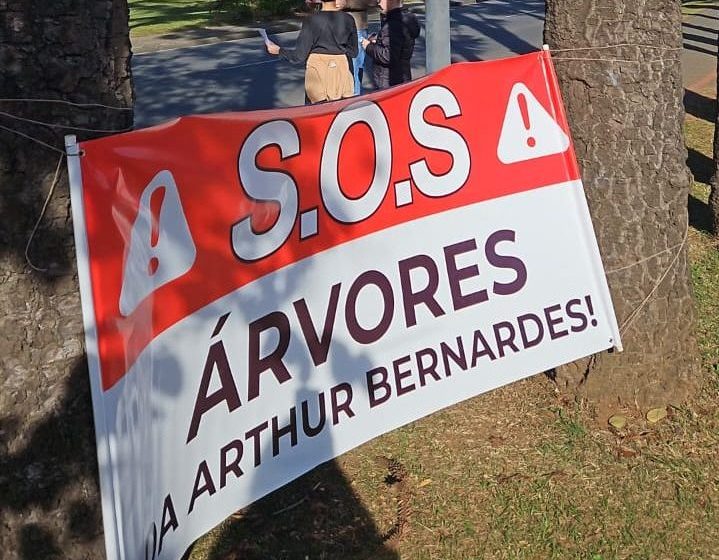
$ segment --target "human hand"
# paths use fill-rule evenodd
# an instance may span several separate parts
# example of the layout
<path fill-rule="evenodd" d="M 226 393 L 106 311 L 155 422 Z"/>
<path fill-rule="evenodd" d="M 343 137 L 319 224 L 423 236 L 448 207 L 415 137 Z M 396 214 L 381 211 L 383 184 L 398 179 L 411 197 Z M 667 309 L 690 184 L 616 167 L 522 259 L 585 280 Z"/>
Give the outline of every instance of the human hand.
<path fill-rule="evenodd" d="M 280 47 L 272 41 L 268 41 L 266 44 L 266 47 L 269 54 L 274 55 L 278 55 L 280 50 Z"/>

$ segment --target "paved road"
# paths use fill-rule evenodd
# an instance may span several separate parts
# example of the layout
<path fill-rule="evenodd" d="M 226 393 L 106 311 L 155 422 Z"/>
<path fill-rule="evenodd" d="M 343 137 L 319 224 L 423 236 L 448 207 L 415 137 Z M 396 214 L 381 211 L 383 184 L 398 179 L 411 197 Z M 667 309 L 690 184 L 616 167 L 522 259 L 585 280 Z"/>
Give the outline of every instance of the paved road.
<path fill-rule="evenodd" d="M 719 7 L 705 8 L 699 13 L 686 16 L 682 26 L 684 45 L 682 60 L 685 87 L 694 91 L 711 91 L 716 85 L 717 28 L 719 30 Z"/>
<path fill-rule="evenodd" d="M 135 123 L 137 127 L 149 126 L 185 114 L 263 109 L 300 105 L 304 102 L 303 69 L 265 54 L 260 38 L 255 37 L 139 54 L 132 59 L 136 91 Z M 541 46 L 544 11 L 544 0 L 483 0 L 478 3 L 452 7 L 451 13 L 453 61 L 494 59 L 535 50 Z M 719 8 L 710 8 L 686 17 L 683 26 L 684 41 L 683 64 L 685 87 L 697 91 L 710 91 L 715 83 L 717 29 L 719 25 Z M 424 74 L 425 45 L 423 35 L 415 50 L 413 76 L 418 77 Z M 276 34 L 275 38 L 280 44 L 292 45 L 298 32 Z"/>
<path fill-rule="evenodd" d="M 135 123 L 137 127 L 149 126 L 181 115 L 213 112 L 236 111 L 301 105 L 304 101 L 303 68 L 267 55 L 258 37 L 134 55 L 133 66 L 136 92 Z M 479 3 L 452 7 L 451 14 L 453 61 L 494 59 L 535 50 L 541 46 L 544 12 L 544 0 L 484 0 Z M 425 46 L 423 35 L 415 48 L 413 75 L 417 77 L 424 75 Z M 275 40 L 282 45 L 293 45 L 297 32 L 276 34 Z"/>

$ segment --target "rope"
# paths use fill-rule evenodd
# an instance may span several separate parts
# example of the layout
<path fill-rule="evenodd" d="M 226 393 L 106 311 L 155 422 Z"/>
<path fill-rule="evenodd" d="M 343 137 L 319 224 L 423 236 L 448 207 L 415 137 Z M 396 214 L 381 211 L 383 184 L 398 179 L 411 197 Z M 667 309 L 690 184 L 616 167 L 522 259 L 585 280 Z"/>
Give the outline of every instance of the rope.
<path fill-rule="evenodd" d="M 610 270 L 606 272 L 607 275 L 622 271 L 633 267 L 643 263 L 663 254 L 671 251 L 683 245 L 684 241 L 679 243 L 640 260 L 628 265 L 615 269 Z"/>
<path fill-rule="evenodd" d="M 581 47 L 562 49 L 550 49 L 551 53 L 580 51 L 591 50 L 601 50 L 625 47 L 633 47 L 649 49 L 664 50 L 672 50 L 679 51 L 684 49 L 677 47 L 669 47 L 652 45 L 648 45 L 629 43 L 620 43 L 618 44 L 599 46 Z"/>
<path fill-rule="evenodd" d="M 96 103 L 77 103 L 65 100 L 49 99 L 14 98 L 0 98 L 0 102 L 13 102 L 36 103 L 49 103 L 62 104 L 86 109 L 93 108 L 102 108 L 120 111 L 132 111 L 132 107 L 119 107 Z"/>
<path fill-rule="evenodd" d="M 599 61 L 614 62 L 623 63 L 640 64 L 642 61 L 633 60 L 619 59 L 597 58 L 571 57 L 560 57 L 552 59 L 554 62 L 567 61 Z M 650 62 L 656 62 L 654 60 Z"/>
<path fill-rule="evenodd" d="M 107 133 L 111 133 L 126 132 L 132 130 L 132 127 L 128 127 L 123 129 L 96 129 L 67 125 L 56 124 L 27 118 L 0 111 L 0 115 L 16 120 L 33 124 L 45 126 L 57 129 L 64 129 L 88 132 Z"/>
<path fill-rule="evenodd" d="M 65 155 L 63 152 L 60 157 L 57 165 L 52 183 L 45 201 L 40 214 L 31 233 L 26 245 L 24 255 L 29 266 L 34 270 L 38 272 L 47 272 L 48 268 L 41 268 L 34 265 L 29 256 L 29 250 L 36 233 L 41 223 L 58 182 L 61 166 Z"/>
<path fill-rule="evenodd" d="M 671 47 L 647 45 L 630 43 L 620 43 L 611 45 L 580 47 L 561 49 L 549 49 L 552 54 L 558 53 L 588 51 L 613 49 L 630 47 L 634 47 L 644 49 L 648 49 L 676 51 L 681 51 L 682 49 L 678 47 Z M 643 62 L 655 62 L 665 60 L 663 59 L 656 59 L 645 61 L 623 59 L 611 58 L 572 57 L 558 56 L 552 59 L 556 62 L 559 61 L 581 61 L 604 62 L 610 62 L 636 64 L 640 64 Z"/>
<path fill-rule="evenodd" d="M 0 125 L 0 128 L 9 132 L 25 138 L 49 149 L 59 153 L 64 156 L 65 155 L 65 151 L 49 144 L 39 139 L 14 129 L 10 128 Z"/>
<path fill-rule="evenodd" d="M 689 227 L 687 226 L 684 237 L 670 264 L 651 290 L 638 306 L 629 314 L 620 327 L 620 334 L 626 332 L 655 293 L 669 273 L 673 268 L 682 252 L 683 248 L 686 244 L 688 237 Z M 672 247 L 656 254 L 656 256 L 665 252 L 672 250 Z"/>

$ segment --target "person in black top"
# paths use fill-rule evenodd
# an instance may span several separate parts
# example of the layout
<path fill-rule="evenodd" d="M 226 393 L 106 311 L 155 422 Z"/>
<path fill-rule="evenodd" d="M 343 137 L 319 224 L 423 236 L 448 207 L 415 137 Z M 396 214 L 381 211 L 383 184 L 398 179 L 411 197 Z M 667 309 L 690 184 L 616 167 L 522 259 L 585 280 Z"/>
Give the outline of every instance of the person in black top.
<path fill-rule="evenodd" d="M 266 45 L 269 54 L 278 55 L 293 63 L 306 63 L 305 82 L 305 89 L 308 101 L 315 103 L 354 96 L 354 83 L 352 65 L 352 58 L 356 58 L 358 51 L 357 32 L 354 19 L 348 14 L 338 10 L 334 0 L 322 2 L 322 10 L 305 17 L 294 49 L 287 49 L 270 42 Z"/>
<path fill-rule="evenodd" d="M 403 9 L 402 0 L 378 0 L 381 11 L 381 27 L 376 39 L 364 39 L 361 44 L 367 54 L 373 61 L 373 80 L 377 88 L 381 89 L 411 81 L 411 67 L 410 63 L 414 48 L 414 44 L 420 32 L 420 27 L 415 15 Z"/>

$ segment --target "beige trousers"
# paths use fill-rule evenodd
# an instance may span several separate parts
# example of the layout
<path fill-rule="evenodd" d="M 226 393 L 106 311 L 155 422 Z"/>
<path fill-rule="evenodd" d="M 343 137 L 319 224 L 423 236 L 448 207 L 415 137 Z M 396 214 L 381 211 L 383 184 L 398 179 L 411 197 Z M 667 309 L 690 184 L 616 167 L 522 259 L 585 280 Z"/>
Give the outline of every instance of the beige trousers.
<path fill-rule="evenodd" d="M 308 58 L 306 65 L 305 88 L 308 99 L 313 103 L 335 100 L 354 96 L 354 85 L 353 76 L 350 70 L 346 55 L 338 55 L 311 53 Z"/>

